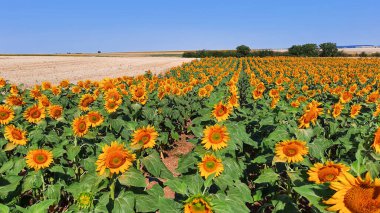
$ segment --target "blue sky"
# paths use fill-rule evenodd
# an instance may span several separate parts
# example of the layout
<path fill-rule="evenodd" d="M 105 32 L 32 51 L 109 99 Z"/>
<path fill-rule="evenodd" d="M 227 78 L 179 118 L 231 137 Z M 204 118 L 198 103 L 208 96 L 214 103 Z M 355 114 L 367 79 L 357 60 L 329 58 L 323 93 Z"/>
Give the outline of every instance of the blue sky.
<path fill-rule="evenodd" d="M 253 48 L 286 48 L 293 44 L 312 43 L 318 43 L 330 41 L 335 42 L 339 45 L 360 44 L 371 44 L 380 45 L 380 1 L 376 0 L 247 0 L 217 0 L 173 1 L 157 0 L 153 1 L 141 0 L 127 1 L 49 0 L 1 0 L 0 5 L 0 53 L 54 53 L 77 52 L 93 52 L 100 50 L 104 52 L 123 51 L 222 49 L 234 49 L 237 45 L 245 44 Z"/>

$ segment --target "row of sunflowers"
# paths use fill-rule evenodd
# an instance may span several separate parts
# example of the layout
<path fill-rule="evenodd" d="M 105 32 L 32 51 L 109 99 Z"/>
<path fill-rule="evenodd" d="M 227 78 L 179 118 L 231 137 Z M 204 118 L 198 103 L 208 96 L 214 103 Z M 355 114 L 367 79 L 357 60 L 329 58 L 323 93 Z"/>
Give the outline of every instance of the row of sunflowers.
<path fill-rule="evenodd" d="M 0 212 L 122 212 L 199 213 L 290 212 L 380 212 L 380 178 L 380 130 L 378 126 L 380 111 L 380 59 L 270 57 L 266 58 L 241 58 L 205 58 L 175 67 L 161 75 L 153 75 L 149 72 L 142 76 L 107 79 L 100 81 L 80 81 L 74 84 L 64 80 L 58 84 L 44 82 L 31 88 L 12 84 L 0 78 Z"/>

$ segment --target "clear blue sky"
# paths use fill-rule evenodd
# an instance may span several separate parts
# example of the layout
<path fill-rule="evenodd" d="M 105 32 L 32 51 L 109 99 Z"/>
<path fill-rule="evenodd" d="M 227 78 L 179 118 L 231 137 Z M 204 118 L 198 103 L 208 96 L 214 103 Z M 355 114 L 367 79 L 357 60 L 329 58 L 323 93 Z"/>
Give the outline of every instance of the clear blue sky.
<path fill-rule="evenodd" d="M 232 49 L 241 44 L 245 44 L 253 48 L 285 48 L 295 44 L 300 44 L 309 42 L 318 43 L 329 41 L 335 42 L 339 45 L 358 44 L 371 44 L 380 45 L 380 0 L 374 0 L 232 0 L 228 1 L 220 0 L 165 1 L 161 0 L 148 1 L 144 0 L 125 1 L 67 0 L 2 0 L 0 6 L 0 53 L 54 53 L 77 52 L 93 52 L 100 50 L 104 52 L 121 51 L 178 50 L 213 49 Z"/>

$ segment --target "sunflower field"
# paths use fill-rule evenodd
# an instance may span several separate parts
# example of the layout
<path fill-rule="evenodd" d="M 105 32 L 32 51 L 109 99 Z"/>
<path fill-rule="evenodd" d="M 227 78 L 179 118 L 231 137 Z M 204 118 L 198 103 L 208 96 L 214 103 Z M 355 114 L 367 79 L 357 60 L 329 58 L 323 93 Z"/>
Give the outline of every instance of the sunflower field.
<path fill-rule="evenodd" d="M 107 79 L 100 81 L 80 81 L 74 84 L 64 79 L 58 86 L 46 81 L 31 88 L 11 84 L 4 79 L 0 80 L 0 212 L 87 212 L 234 213 L 257 212 L 312 212 L 373 213 L 380 212 L 380 89 L 380 60 L 371 58 L 362 59 L 346 58 L 302 58 L 280 57 L 256 58 L 205 58 L 175 67 L 163 74 L 153 75 L 149 72 L 142 76 Z"/>

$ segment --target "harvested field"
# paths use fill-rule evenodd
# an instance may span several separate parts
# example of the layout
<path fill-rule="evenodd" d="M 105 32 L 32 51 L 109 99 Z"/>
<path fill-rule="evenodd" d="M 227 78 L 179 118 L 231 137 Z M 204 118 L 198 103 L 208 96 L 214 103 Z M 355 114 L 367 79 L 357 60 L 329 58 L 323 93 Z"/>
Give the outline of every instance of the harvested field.
<path fill-rule="evenodd" d="M 22 84 L 29 87 L 47 80 L 53 83 L 57 83 L 64 79 L 67 79 L 72 82 L 76 82 L 80 80 L 88 79 L 93 80 L 100 80 L 107 77 L 112 78 L 122 76 L 135 76 L 145 73 L 145 71 L 150 70 L 154 73 L 159 73 L 169 69 L 169 68 L 180 65 L 185 62 L 189 62 L 193 60 L 188 58 L 170 57 L 82 57 L 60 56 L 0 56 L 0 76 L 10 81 L 11 83 Z"/>

